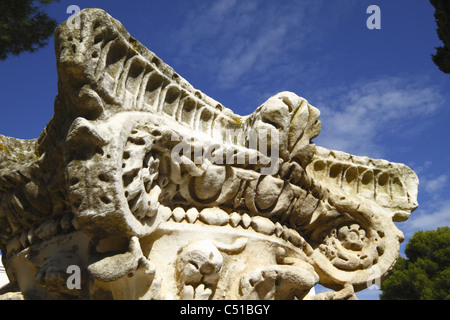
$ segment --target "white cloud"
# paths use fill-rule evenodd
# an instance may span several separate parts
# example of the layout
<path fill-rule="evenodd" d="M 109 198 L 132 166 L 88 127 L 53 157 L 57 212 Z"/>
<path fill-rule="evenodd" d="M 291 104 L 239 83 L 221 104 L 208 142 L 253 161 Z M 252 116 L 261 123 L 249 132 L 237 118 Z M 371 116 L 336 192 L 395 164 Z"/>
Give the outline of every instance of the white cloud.
<path fill-rule="evenodd" d="M 320 98 L 318 106 L 322 114 L 321 118 L 324 125 L 321 133 L 316 141 L 318 145 L 351 153 L 373 157 L 383 157 L 386 150 L 387 140 L 382 141 L 378 138 L 387 134 L 394 136 L 416 135 L 422 129 L 421 125 L 426 117 L 433 115 L 443 104 L 443 99 L 438 90 L 421 81 L 397 77 L 384 77 L 379 79 L 362 84 L 355 85 L 350 88 L 340 88 L 334 90 L 333 95 L 325 94 Z"/>
<path fill-rule="evenodd" d="M 221 60 L 218 71 L 218 79 L 220 84 L 226 87 L 232 85 L 245 74 L 250 72 L 254 72 L 257 68 L 256 64 L 262 63 L 266 65 L 267 64 L 266 60 L 280 55 L 280 51 L 282 47 L 282 42 L 286 33 L 287 29 L 285 25 L 279 25 L 277 28 L 269 30 L 259 35 L 254 41 L 238 44 L 228 53 L 230 54 Z"/>
<path fill-rule="evenodd" d="M 432 161 L 428 160 L 421 164 L 417 164 L 413 162 L 412 161 L 411 167 L 414 167 L 414 171 L 418 174 L 421 174 L 425 172 L 430 168 L 432 167 L 433 163 Z"/>
<path fill-rule="evenodd" d="M 445 186 L 448 179 L 449 178 L 445 175 L 440 175 L 439 177 L 429 180 L 424 181 L 423 184 L 426 192 L 431 193 L 435 193 L 438 191 L 442 190 Z"/>
<path fill-rule="evenodd" d="M 411 237 L 416 231 L 421 230 L 435 230 L 437 227 L 450 226 L 450 199 L 446 199 L 441 201 L 441 202 L 429 207 L 425 210 L 419 208 L 416 212 L 413 212 L 408 222 L 401 226 L 403 231 L 404 231 L 407 238 Z"/>
<path fill-rule="evenodd" d="M 254 81 L 263 76 L 275 68 L 286 68 L 293 55 L 297 56 L 304 50 L 308 50 L 308 44 L 321 38 L 320 30 L 323 26 L 338 23 L 342 17 L 342 13 L 349 9 L 352 5 L 337 3 L 329 3 L 325 0 L 288 2 L 263 0 L 230 1 L 224 0 L 210 2 L 194 2 L 190 10 L 185 13 L 185 20 L 182 24 L 182 29 L 175 35 L 176 39 L 170 42 L 177 44 L 173 49 L 177 51 L 176 55 L 180 61 L 197 61 L 196 70 L 207 69 L 209 74 L 213 73 L 218 87 L 229 88 L 241 81 L 247 83 L 250 78 Z M 346 1 L 352 4 L 357 1 Z"/>

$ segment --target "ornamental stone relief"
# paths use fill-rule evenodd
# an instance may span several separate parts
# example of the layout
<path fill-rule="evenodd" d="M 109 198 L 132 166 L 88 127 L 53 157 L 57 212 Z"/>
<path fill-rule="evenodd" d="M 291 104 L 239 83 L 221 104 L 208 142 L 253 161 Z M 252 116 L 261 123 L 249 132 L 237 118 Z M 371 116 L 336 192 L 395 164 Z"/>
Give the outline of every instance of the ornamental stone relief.
<path fill-rule="evenodd" d="M 86 9 L 79 13 L 80 28 L 71 28 L 63 22 L 54 33 L 59 80 L 54 115 L 39 138 L 25 141 L 0 135 L 0 247 L 4 264 L 11 283 L 1 291 L 4 298 L 43 299 L 352 299 L 372 281 L 383 278 L 395 264 L 403 234 L 393 223 L 405 221 L 417 206 L 418 178 L 406 165 L 356 156 L 316 146 L 312 141 L 320 132 L 319 110 L 292 92 L 282 92 L 272 97 L 248 116 L 239 116 L 193 87 L 159 58 L 133 38 L 118 21 L 100 9 Z M 317 283 L 331 289 L 329 293 L 314 295 L 309 293 Z M 69 270 L 79 270 L 78 278 L 73 278 Z"/>

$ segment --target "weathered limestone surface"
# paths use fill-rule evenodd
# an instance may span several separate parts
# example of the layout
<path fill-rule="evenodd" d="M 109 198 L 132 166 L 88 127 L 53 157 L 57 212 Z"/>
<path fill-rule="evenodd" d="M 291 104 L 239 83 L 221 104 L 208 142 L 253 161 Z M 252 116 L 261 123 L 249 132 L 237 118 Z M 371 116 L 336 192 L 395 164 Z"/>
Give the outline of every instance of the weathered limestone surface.
<path fill-rule="evenodd" d="M 361 157 L 317 147 L 310 141 L 320 133 L 319 111 L 294 93 L 284 92 L 275 95 L 248 116 L 239 116 L 193 87 L 160 59 L 131 36 L 118 21 L 100 9 L 86 9 L 79 13 L 79 29 L 62 23 L 54 33 L 59 80 L 54 115 L 39 138 L 27 141 L 0 136 L 0 247 L 11 284 L 0 292 L 6 299 L 353 299 L 354 294 L 386 275 L 396 262 L 403 235 L 393 222 L 404 221 L 417 206 L 418 177 L 405 165 Z M 335 291 L 315 296 L 306 294 L 318 283 Z"/>

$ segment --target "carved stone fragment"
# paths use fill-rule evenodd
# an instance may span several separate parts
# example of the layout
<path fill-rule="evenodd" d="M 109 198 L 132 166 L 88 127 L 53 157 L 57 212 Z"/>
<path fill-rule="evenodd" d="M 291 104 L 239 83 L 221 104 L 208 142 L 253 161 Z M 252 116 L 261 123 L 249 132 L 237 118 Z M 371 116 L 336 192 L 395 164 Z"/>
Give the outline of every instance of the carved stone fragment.
<path fill-rule="evenodd" d="M 396 262 L 403 235 L 393 222 L 405 221 L 417 206 L 418 179 L 414 172 L 405 165 L 350 155 L 316 146 L 312 141 L 320 132 L 319 110 L 292 92 L 282 92 L 272 97 L 248 116 L 239 116 L 193 87 L 160 59 L 131 36 L 120 23 L 100 9 L 85 9 L 79 13 L 80 29 L 72 28 L 63 22 L 54 33 L 59 80 L 54 115 L 39 138 L 30 141 L 0 136 L 0 247 L 4 264 L 11 283 L 0 292 L 2 298 L 54 299 L 350 299 L 377 279 L 383 279 Z M 79 289 L 68 286 L 71 269 L 80 270 Z M 314 296 L 307 294 L 317 283 L 336 291 Z"/>

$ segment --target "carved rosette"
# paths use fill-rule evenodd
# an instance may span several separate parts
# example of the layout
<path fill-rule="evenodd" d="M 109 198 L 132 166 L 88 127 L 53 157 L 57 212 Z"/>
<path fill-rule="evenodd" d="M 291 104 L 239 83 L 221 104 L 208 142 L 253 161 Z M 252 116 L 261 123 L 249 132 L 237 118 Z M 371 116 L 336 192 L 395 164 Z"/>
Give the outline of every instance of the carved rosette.
<path fill-rule="evenodd" d="M 390 225 L 386 223 L 378 223 L 375 226 L 365 222 L 350 220 L 347 222 L 342 222 L 328 228 L 316 231 L 310 235 L 312 240 L 318 240 L 318 244 L 311 258 L 316 262 L 318 274 L 323 274 L 323 284 L 333 288 L 338 288 L 347 283 L 351 283 L 356 290 L 367 288 L 369 283 L 372 284 L 372 281 L 381 280 L 384 276 L 393 266 L 396 260 L 399 247 L 399 243 L 403 240 L 401 232 L 395 232 L 387 234 L 383 230 L 392 230 L 394 225 Z"/>
<path fill-rule="evenodd" d="M 152 232 L 158 226 L 158 198 L 161 190 L 155 182 L 158 175 L 159 160 L 156 152 L 152 149 L 155 141 L 158 137 L 136 128 L 136 116 L 122 116 L 94 128 L 87 120 L 77 120 L 69 133 L 69 141 L 66 151 L 68 189 L 73 211 L 81 228 L 86 232 L 96 236 L 117 232 L 133 235 L 143 236 Z M 108 141 L 108 134 L 114 130 L 120 130 L 120 138 L 116 137 Z"/>

